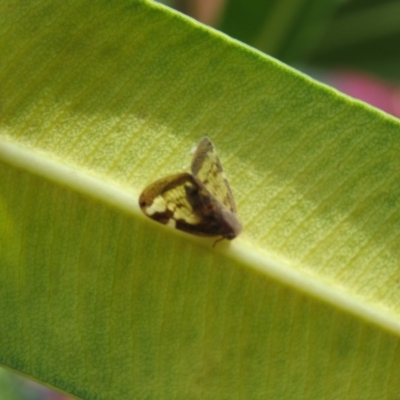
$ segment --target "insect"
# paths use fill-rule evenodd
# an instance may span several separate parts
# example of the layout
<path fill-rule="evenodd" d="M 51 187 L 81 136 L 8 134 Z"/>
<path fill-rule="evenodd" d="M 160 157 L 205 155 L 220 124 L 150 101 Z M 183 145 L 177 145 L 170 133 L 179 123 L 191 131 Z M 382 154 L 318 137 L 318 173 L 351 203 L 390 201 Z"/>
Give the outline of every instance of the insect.
<path fill-rule="evenodd" d="M 208 137 L 203 137 L 195 150 L 191 165 L 191 173 L 180 173 L 160 179 L 146 187 L 139 198 L 139 204 L 144 214 L 156 221 L 191 234 L 203 236 L 221 236 L 214 244 L 223 239 L 231 240 L 240 234 L 242 227 L 236 216 L 236 207 L 232 193 L 214 146 Z"/>

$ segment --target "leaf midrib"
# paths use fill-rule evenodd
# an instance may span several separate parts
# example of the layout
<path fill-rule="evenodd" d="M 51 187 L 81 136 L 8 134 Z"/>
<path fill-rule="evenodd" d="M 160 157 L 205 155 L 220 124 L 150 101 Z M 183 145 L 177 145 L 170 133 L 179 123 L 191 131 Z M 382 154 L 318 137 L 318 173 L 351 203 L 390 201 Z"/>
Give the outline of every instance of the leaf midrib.
<path fill-rule="evenodd" d="M 298 270 L 278 258 L 268 254 L 268 249 L 255 249 L 254 244 L 245 237 L 237 239 L 227 245 L 223 245 L 212 248 L 209 240 L 188 235 L 157 224 L 160 229 L 167 229 L 171 234 L 182 235 L 212 251 L 216 251 L 234 260 L 243 266 L 251 268 L 306 295 L 316 298 L 376 326 L 400 336 L 400 322 L 392 315 L 375 307 L 371 304 L 357 298 L 350 293 L 342 291 L 333 285 L 326 283 L 322 280 Z M 155 224 L 142 214 L 136 200 L 138 196 L 140 188 L 134 188 L 131 192 L 109 180 L 102 179 L 74 166 L 60 163 L 42 153 L 26 148 L 18 143 L 2 138 L 0 142 L 0 160 L 7 164 L 60 185 L 68 187 L 73 191 L 85 195 L 150 223 Z"/>

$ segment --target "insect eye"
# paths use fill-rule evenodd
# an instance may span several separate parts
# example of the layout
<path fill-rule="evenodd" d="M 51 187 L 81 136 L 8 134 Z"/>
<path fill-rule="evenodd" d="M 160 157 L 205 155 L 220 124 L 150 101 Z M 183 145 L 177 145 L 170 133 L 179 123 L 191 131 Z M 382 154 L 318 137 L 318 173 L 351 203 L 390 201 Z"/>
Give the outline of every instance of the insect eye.
<path fill-rule="evenodd" d="M 145 207 L 147 204 L 145 199 L 139 199 L 139 203 L 140 207 Z"/>
<path fill-rule="evenodd" d="M 185 190 L 188 195 L 194 195 L 198 193 L 198 189 L 195 186 L 187 184 L 186 186 L 185 184 Z"/>

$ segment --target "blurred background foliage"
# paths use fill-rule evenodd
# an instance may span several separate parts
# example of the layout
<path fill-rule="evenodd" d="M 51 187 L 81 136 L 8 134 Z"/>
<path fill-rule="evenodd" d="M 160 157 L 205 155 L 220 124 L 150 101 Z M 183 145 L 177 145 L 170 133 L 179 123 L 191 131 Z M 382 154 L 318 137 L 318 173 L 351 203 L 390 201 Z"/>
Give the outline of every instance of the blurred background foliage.
<path fill-rule="evenodd" d="M 166 0 L 162 2 L 194 18 L 217 29 L 234 38 L 260 50 L 301 71 L 344 92 L 349 95 L 369 103 L 395 116 L 400 117 L 400 55 L 398 43 L 400 42 L 400 0 L 210 0 Z"/>
<path fill-rule="evenodd" d="M 400 43 L 400 0 L 202 0 L 165 0 L 160 2 L 217 29 L 230 36 L 262 51 L 354 97 L 367 102 L 395 116 L 400 117 L 400 53 L 398 43 Z M 0 400 L 67 400 L 67 397 L 0 368 Z"/>
<path fill-rule="evenodd" d="M 69 400 L 70 398 L 58 392 L 52 390 L 28 379 L 24 378 L 5 369 L 0 368 L 0 399 L 3 400 Z"/>

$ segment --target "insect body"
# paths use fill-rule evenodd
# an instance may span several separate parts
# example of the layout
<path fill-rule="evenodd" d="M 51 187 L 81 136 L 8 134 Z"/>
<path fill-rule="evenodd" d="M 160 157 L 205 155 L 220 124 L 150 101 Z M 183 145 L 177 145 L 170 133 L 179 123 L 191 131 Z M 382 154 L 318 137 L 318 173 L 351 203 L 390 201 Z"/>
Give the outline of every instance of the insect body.
<path fill-rule="evenodd" d="M 194 154 L 191 167 L 192 173 L 181 173 L 160 179 L 146 187 L 139 198 L 139 204 L 144 214 L 157 221 L 172 227 L 192 234 L 204 236 L 218 236 L 230 240 L 236 237 L 241 231 L 242 227 L 236 216 L 236 208 L 232 193 L 219 159 L 214 147 L 209 138 L 205 137 L 200 141 Z"/>

